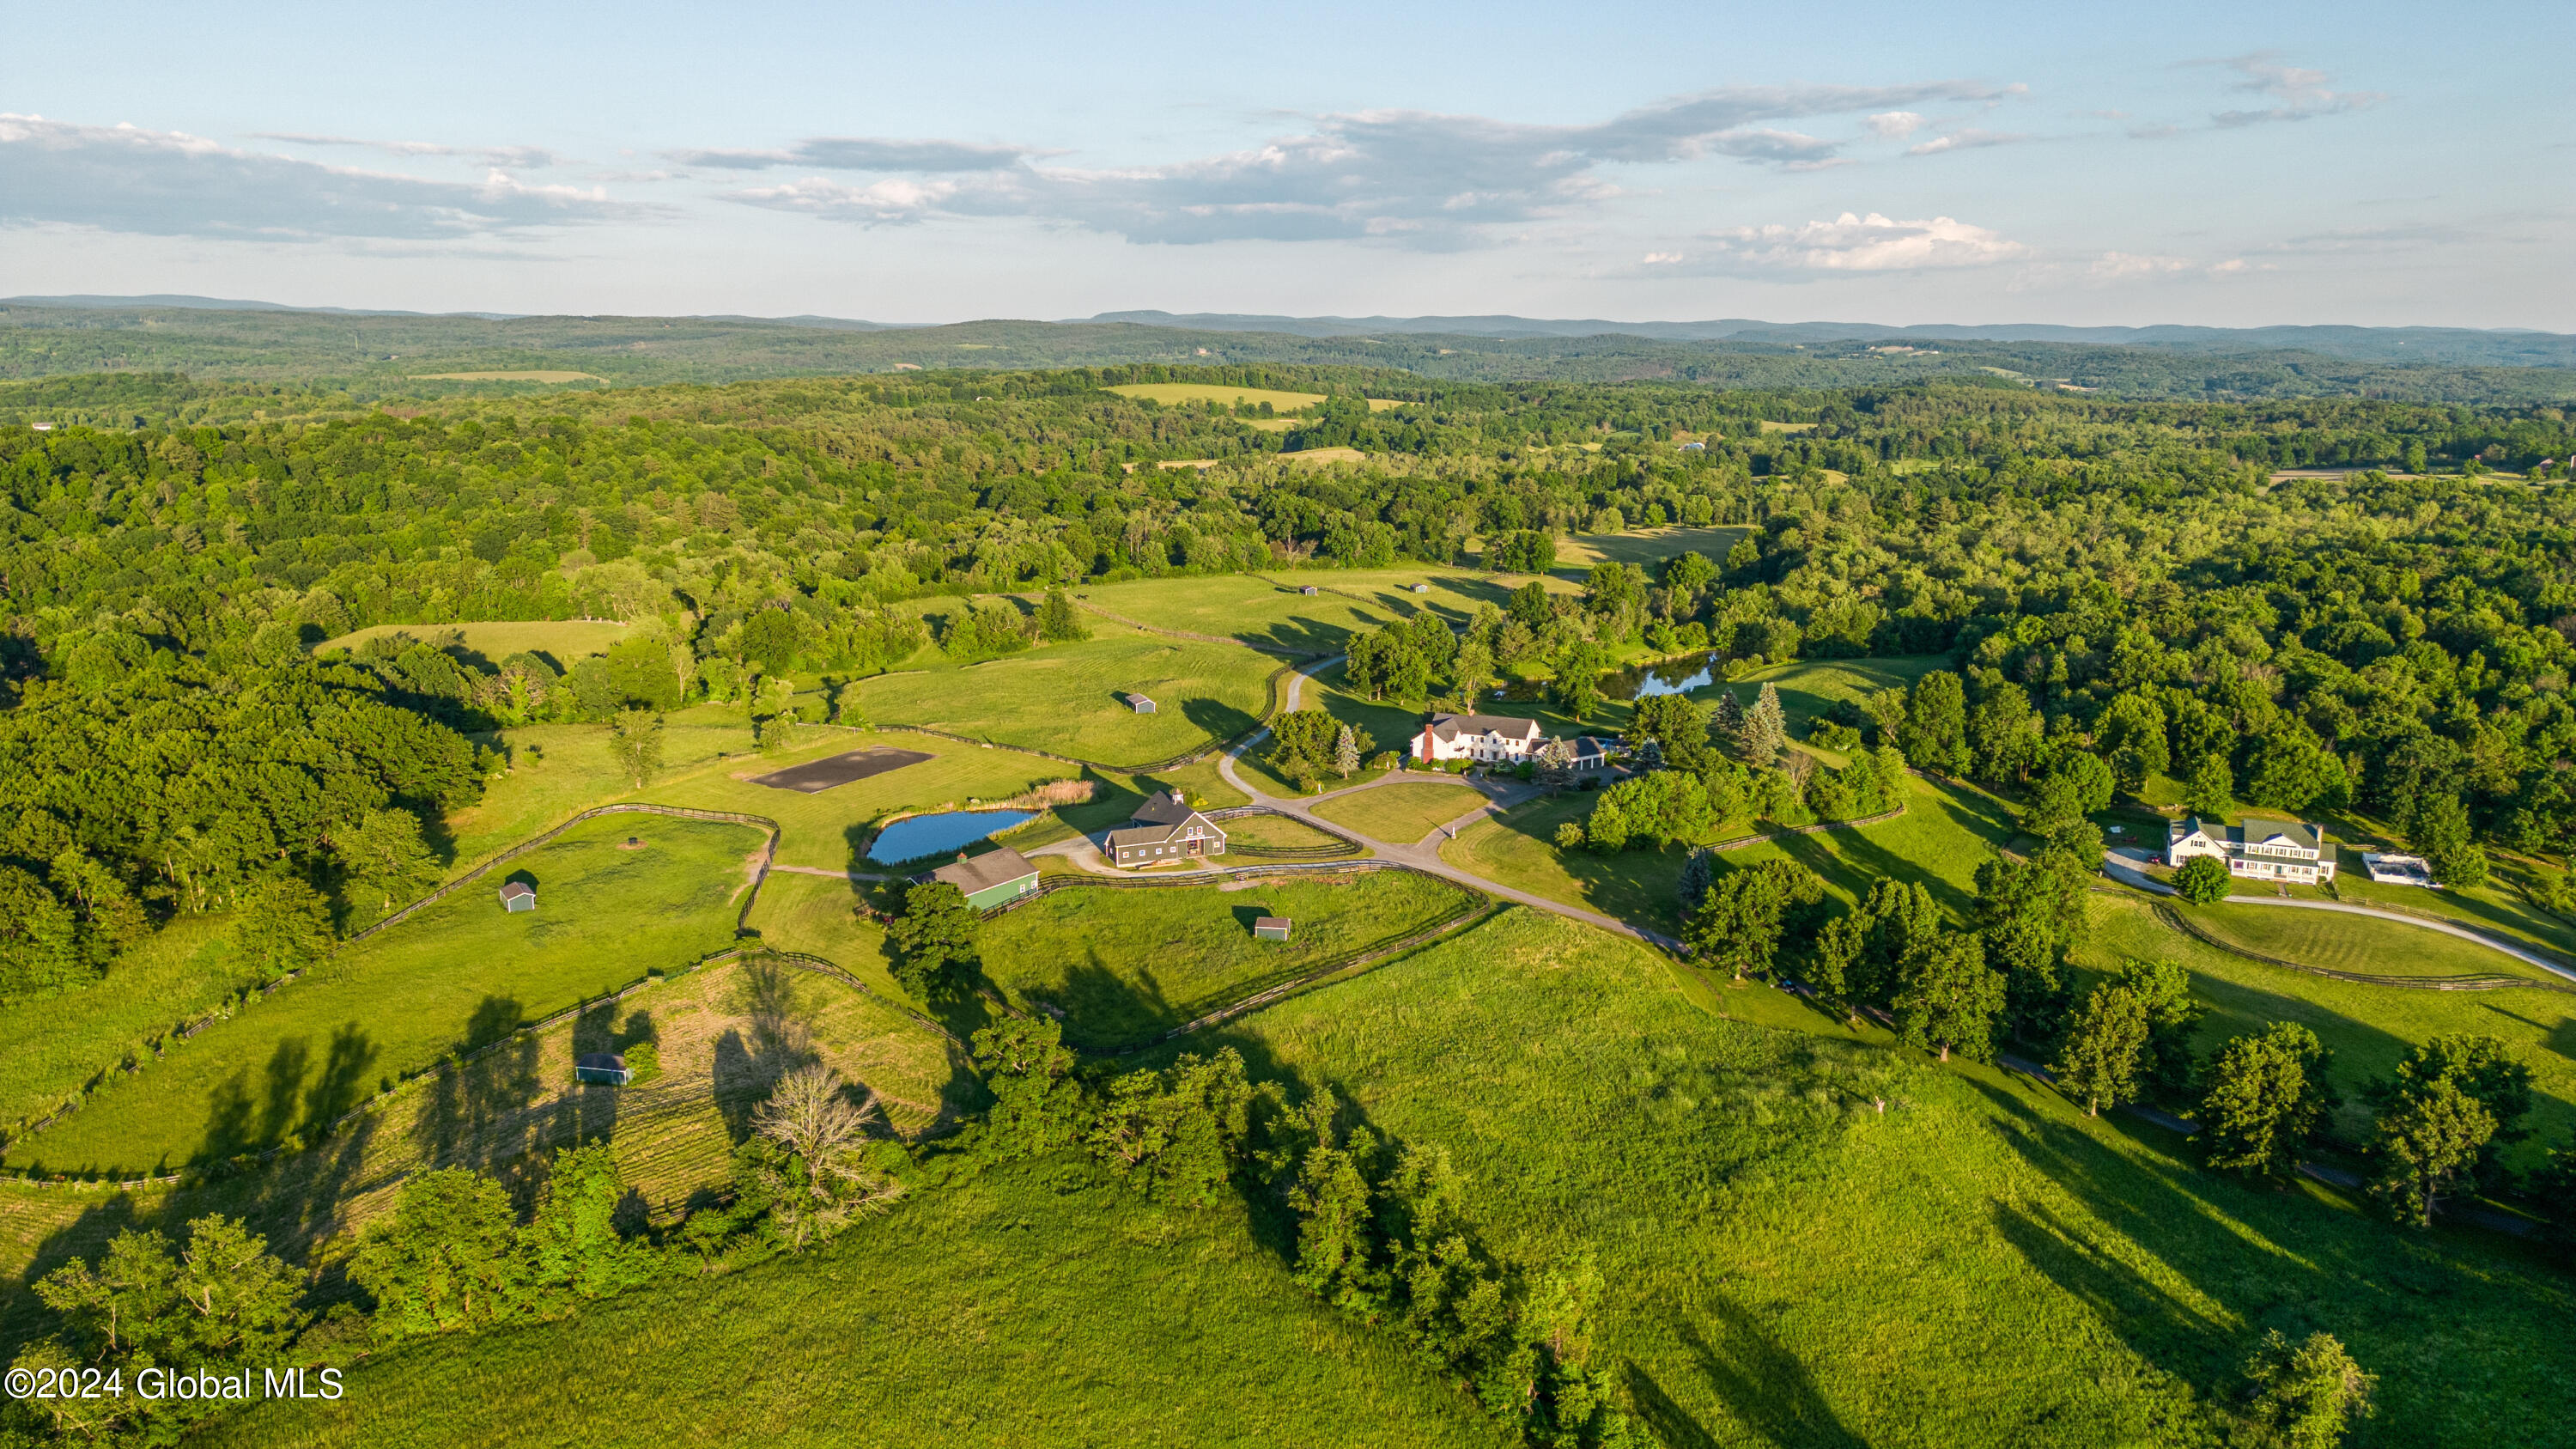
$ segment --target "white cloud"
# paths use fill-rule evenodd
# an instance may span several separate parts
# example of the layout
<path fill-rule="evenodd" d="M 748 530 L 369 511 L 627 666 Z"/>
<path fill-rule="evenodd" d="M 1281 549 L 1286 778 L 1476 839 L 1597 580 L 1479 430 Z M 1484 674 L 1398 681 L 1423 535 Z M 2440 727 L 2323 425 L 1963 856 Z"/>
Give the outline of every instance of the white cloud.
<path fill-rule="evenodd" d="M 2211 119 L 2220 128 L 2236 128 L 2269 122 L 2305 120 L 2320 116 L 2364 109 L 2386 99 L 2385 93 L 2361 91 L 2337 92 L 2328 87 L 2330 76 L 2323 71 L 2280 64 L 2276 51 L 2249 54 L 2211 63 L 2236 71 L 2240 78 L 2233 89 L 2271 97 L 2277 104 L 2267 107 L 2216 112 Z"/>
<path fill-rule="evenodd" d="M 1982 267 L 2029 257 L 2030 249 L 1993 231 L 1948 217 L 1898 221 L 1877 213 L 1863 215 L 1846 212 L 1833 221 L 1724 229 L 1705 234 L 1706 250 L 1698 254 L 1652 253 L 1647 260 L 1657 274 L 1681 269 L 1696 273 L 1718 274 L 1898 272 Z"/>
<path fill-rule="evenodd" d="M 1392 110 L 1318 116 L 1309 131 L 1231 153 L 1126 169 L 1037 166 L 1035 151 L 985 147 L 950 157 L 943 141 L 808 142 L 785 152 L 675 152 L 689 164 L 903 170 L 955 178 L 944 187 L 850 187 L 818 179 L 736 190 L 727 199 L 876 226 L 945 217 L 1012 216 L 1069 224 L 1145 242 L 1202 243 L 1229 240 L 1391 239 L 1431 250 L 1478 245 L 1491 229 L 1566 215 L 1619 194 L 1605 168 L 1726 157 L 1788 170 L 1817 170 L 1839 163 L 1839 144 L 1776 123 L 1802 118 L 1877 113 L 1908 102 L 1981 100 L 2005 93 L 1979 82 L 1943 81 L 1884 87 L 1733 87 L 1641 107 L 1594 125 L 1540 126 L 1479 117 Z"/>
<path fill-rule="evenodd" d="M 2035 139 L 2027 134 L 1994 132 L 1968 127 L 1909 148 L 1905 154 L 1912 156 L 1925 156 L 1960 150 L 1983 148 L 2021 143 Z"/>
<path fill-rule="evenodd" d="M 2108 250 L 2088 267 L 2088 275 L 2097 280 L 2120 281 L 2167 275 L 2189 270 L 2193 265 L 2188 259 L 2174 256 L 2138 254 Z"/>
<path fill-rule="evenodd" d="M 375 140 L 309 133 L 280 132 L 253 132 L 252 138 L 313 147 L 341 147 L 369 149 L 400 157 L 463 158 L 487 167 L 507 169 L 539 169 L 557 164 L 563 159 L 552 151 L 536 146 L 464 147 L 427 142 Z"/>
<path fill-rule="evenodd" d="M 1016 167 L 1035 153 L 1026 148 L 934 139 L 842 138 L 810 138 L 790 148 L 775 150 L 697 149 L 664 153 L 679 164 L 718 169 L 755 170 L 789 166 L 834 170 L 938 173 L 988 171 Z"/>
<path fill-rule="evenodd" d="M 1862 124 L 1874 135 L 1889 140 L 1902 140 L 1930 123 L 1924 115 L 1910 111 L 1890 111 L 1867 116 Z"/>
<path fill-rule="evenodd" d="M 236 149 L 183 133 L 80 125 L 0 112 L 0 225 L 58 223 L 149 235 L 307 241 L 324 237 L 447 240 L 548 226 L 654 215 L 654 210 L 613 202 L 603 191 L 561 186 L 529 186 L 496 168 L 480 183 L 438 181 L 326 165 L 278 155 Z"/>

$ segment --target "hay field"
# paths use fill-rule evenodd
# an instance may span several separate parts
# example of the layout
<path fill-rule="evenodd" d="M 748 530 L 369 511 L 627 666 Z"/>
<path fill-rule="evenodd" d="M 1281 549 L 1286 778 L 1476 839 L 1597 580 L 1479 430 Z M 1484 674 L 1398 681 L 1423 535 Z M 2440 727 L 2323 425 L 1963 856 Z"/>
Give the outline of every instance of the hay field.
<path fill-rule="evenodd" d="M 372 639 L 405 634 L 438 648 L 460 646 L 495 663 L 520 651 L 543 653 L 565 668 L 580 658 L 603 654 L 627 637 L 629 625 L 610 620 L 553 620 L 549 621 L 496 621 L 441 624 L 386 624 L 359 629 L 314 646 L 316 655 L 340 648 L 355 649 Z"/>

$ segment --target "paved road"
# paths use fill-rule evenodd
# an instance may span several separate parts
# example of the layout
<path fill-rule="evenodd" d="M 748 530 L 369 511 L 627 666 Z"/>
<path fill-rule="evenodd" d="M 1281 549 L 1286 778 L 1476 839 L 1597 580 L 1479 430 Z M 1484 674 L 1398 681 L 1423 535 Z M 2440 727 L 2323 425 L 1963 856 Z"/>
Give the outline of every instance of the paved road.
<path fill-rule="evenodd" d="M 2266 905 L 2363 916 L 2405 924 L 2466 940 L 2502 953 L 2565 979 L 2576 981 L 2576 972 L 2506 941 L 2467 928 L 2398 912 L 2333 902 L 2258 895 L 2228 895 L 2225 903 Z M 2104 850 L 2104 870 L 2115 879 L 2156 894 L 2171 896 L 2177 894 L 2173 887 L 2155 881 L 2136 868 L 2145 858 L 2124 854 L 2122 849 Z"/>

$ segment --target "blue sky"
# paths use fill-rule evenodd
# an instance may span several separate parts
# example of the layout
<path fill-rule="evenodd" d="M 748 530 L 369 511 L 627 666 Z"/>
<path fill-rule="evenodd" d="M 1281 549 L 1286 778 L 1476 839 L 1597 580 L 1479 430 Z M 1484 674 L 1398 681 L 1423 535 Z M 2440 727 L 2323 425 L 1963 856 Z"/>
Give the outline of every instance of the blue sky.
<path fill-rule="evenodd" d="M 0 66 L 0 294 L 188 292 L 320 305 L 532 312 L 823 314 L 900 321 L 1079 316 L 1112 309 L 1808 320 L 2428 324 L 2576 329 L 2576 90 L 2567 79 L 2576 5 L 1991 4 L 1212 6 L 656 4 L 230 7 L 21 3 Z"/>

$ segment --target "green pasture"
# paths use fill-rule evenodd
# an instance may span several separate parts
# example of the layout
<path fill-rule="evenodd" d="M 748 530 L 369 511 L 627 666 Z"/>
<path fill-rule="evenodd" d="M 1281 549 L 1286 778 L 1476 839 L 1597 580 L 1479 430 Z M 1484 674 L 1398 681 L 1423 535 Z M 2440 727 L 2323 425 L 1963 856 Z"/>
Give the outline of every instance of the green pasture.
<path fill-rule="evenodd" d="M 1809 724 L 1841 702 L 1856 704 L 1878 690 L 1891 687 L 1908 689 L 1925 674 L 1953 667 L 1946 654 L 1871 658 L 1808 660 L 1756 670 L 1731 683 L 1739 698 L 1750 705 L 1765 682 L 1776 685 L 1794 736 L 1803 737 Z M 1718 689 L 1731 686 L 1722 681 L 1693 692 L 1694 699 L 1713 700 Z"/>
<path fill-rule="evenodd" d="M 1487 799 L 1481 792 L 1465 784 L 1425 782 L 1388 784 L 1322 802 L 1314 808 L 1320 818 L 1348 827 L 1369 838 L 1396 843 L 1411 843 L 1423 839 L 1436 827 L 1475 809 Z"/>
<path fill-rule="evenodd" d="M 979 940 L 984 974 L 1016 1009 L 1033 1010 L 1040 1004 L 1063 1011 L 1067 1038 L 1090 1050 L 1117 1049 L 1142 1043 L 1232 1001 L 1440 919 L 1461 904 L 1465 893 L 1444 881 L 1403 871 L 1373 870 L 1324 879 L 1293 876 L 1159 889 L 1068 888 L 989 920 Z M 1284 916 L 1295 922 L 1290 942 L 1258 941 L 1251 930 L 1260 916 Z"/>
<path fill-rule="evenodd" d="M 7 1145 L 6 1164 L 64 1171 L 158 1171 L 231 1157 L 312 1133 L 402 1076 L 429 1066 L 447 1052 L 500 1039 L 520 1025 L 656 969 L 673 971 L 730 942 L 747 859 L 762 837 L 745 826 L 613 815 L 588 822 L 373 939 L 343 949 L 336 961 L 201 1033 L 40 1134 Z M 536 883 L 540 905 L 531 912 L 505 913 L 493 894 L 503 879 L 523 874 Z M 631 834 L 646 841 L 642 849 L 621 848 Z"/>
<path fill-rule="evenodd" d="M 2535 1165 L 2544 1148 L 2564 1142 L 2576 1125 L 2576 996 L 2540 988 L 2472 992 L 2440 991 L 2348 982 L 2306 974 L 2220 950 L 2166 925 L 2142 898 L 2108 893 L 2094 897 L 2093 935 L 2075 959 L 2087 978 L 2126 959 L 2172 959 L 2192 971 L 2196 996 L 2212 1009 L 2195 1042 L 2202 1055 L 2214 1053 L 2225 1040 L 2285 1019 L 2306 1024 L 2336 1053 L 2332 1076 L 2345 1097 L 2337 1128 L 2350 1141 L 2366 1138 L 2371 1113 L 2359 1094 L 2363 1082 L 2386 1076 L 2422 1042 L 2446 1031 L 2497 1036 L 2536 1074 L 2532 1140 L 2507 1152 L 2521 1166 Z M 2448 939 L 2399 924 L 2260 906 L 2236 906 L 2193 912 L 2195 921 L 2223 913 L 2232 938 L 2247 923 L 2266 954 L 2347 970 L 2368 956 L 2372 939 Z M 2464 954 L 2441 963 L 2439 974 L 2497 973 L 2540 975 L 2499 954 L 2462 942 L 2448 942 Z M 2350 936 L 2292 931 L 2313 919 L 2350 923 Z M 2297 918 L 2269 934 L 2258 933 L 2265 916 Z"/>
<path fill-rule="evenodd" d="M 316 645 L 315 654 L 343 648 L 354 650 L 373 638 L 406 635 L 440 648 L 461 647 L 495 664 L 513 654 L 527 651 L 545 655 L 565 670 L 583 657 L 603 654 L 629 636 L 629 626 L 616 620 L 565 620 L 472 622 L 447 624 L 386 624 L 366 627 Z"/>
<path fill-rule="evenodd" d="M 1221 1028 L 1261 1073 L 1333 1084 L 1380 1138 L 1447 1149 L 1470 1183 L 1470 1210 L 1490 1248 L 1527 1265 L 1592 1257 L 1605 1284 L 1592 1350 L 1664 1445 L 2208 1444 L 2209 1405 L 2240 1393 L 2242 1359 L 2265 1329 L 2333 1331 L 2381 1381 L 2372 1445 L 2555 1443 L 2576 1346 L 2554 1328 L 2576 1305 L 2566 1276 L 2481 1234 L 2413 1233 L 2378 1223 L 2324 1190 L 2251 1190 L 2193 1167 L 2170 1135 L 2123 1116 L 2094 1120 L 2030 1079 L 1884 1047 L 1884 1033 L 1853 1033 L 1770 988 L 1684 989 L 1673 966 L 1629 942 L 1515 909 L 1456 940 Z"/>
<path fill-rule="evenodd" d="M 924 1192 L 809 1252 L 722 1277 L 671 1279 L 592 1305 L 558 1322 L 434 1340 L 359 1365 L 340 1401 L 263 1402 L 201 1433 L 210 1449 L 376 1445 L 601 1449 L 757 1443 L 864 1446 L 1298 1446 L 1302 1449 L 1497 1449 L 1501 1441 L 1470 1403 L 1381 1331 L 1341 1318 L 1295 1285 L 1277 1249 L 1235 1200 L 1197 1213 L 1155 1207 L 1101 1171 L 1057 1159 L 990 1171 Z"/>
<path fill-rule="evenodd" d="M 1227 833 L 1229 846 L 1256 846 L 1304 849 L 1347 845 L 1343 838 L 1316 828 L 1290 816 L 1274 814 L 1258 814 L 1232 818 L 1223 822 L 1222 827 Z"/>
<path fill-rule="evenodd" d="M 2257 953 L 2329 970 L 2381 975 L 2506 975 L 2576 986 L 2573 982 L 2476 943 L 2402 923 L 2312 909 L 2255 904 L 2224 904 L 2198 908 L 2184 907 L 2190 921 L 2229 944 Z"/>
<path fill-rule="evenodd" d="M 916 725 L 1083 759 L 1134 765 L 1170 758 L 1256 728 L 1269 703 L 1268 678 L 1284 661 L 1248 649 L 1149 634 L 1094 617 L 1092 639 L 1050 646 L 975 665 L 877 676 L 853 685 L 871 722 L 890 727 Z M 1157 702 L 1154 714 L 1135 713 L 1124 696 L 1140 692 Z"/>
<path fill-rule="evenodd" d="M 1156 627 L 1225 638 L 1303 654 L 1336 654 L 1352 633 L 1409 619 L 1426 607 L 1462 623 L 1481 601 L 1502 605 L 1509 589 L 1480 575 L 1427 566 L 1405 569 L 1362 571 L 1315 570 L 1138 580 L 1086 586 L 1076 591 L 1077 598 L 1117 615 Z M 1431 587 L 1425 595 L 1410 592 L 1417 582 Z M 1319 589 L 1313 596 L 1300 591 L 1309 585 Z M 1110 622 L 1093 615 L 1096 627 Z"/>
<path fill-rule="evenodd" d="M 2015 832 L 2009 813 L 1998 800 L 1972 787 L 1912 778 L 1908 812 L 1892 820 L 1789 837 L 1725 853 L 1723 862 L 1734 869 L 1773 859 L 1791 859 L 1817 872 L 1837 899 L 1855 902 L 1880 875 L 1921 881 L 1952 911 L 1963 916 L 1973 899 L 1974 870 Z M 1552 842 L 1559 823 L 1585 819 L 1597 797 L 1588 793 L 1570 793 L 1517 805 L 1502 815 L 1472 823 L 1441 848 L 1442 857 L 1454 866 L 1537 895 L 1587 908 L 1671 935 L 1680 929 L 1677 890 L 1688 853 L 1683 847 L 1602 855 L 1583 850 L 1559 851 Z M 1720 825 L 1722 838 L 1756 833 L 1754 825 L 1738 820 Z"/>
<path fill-rule="evenodd" d="M 1271 404 L 1275 412 L 1297 412 L 1323 403 L 1327 398 L 1322 394 L 1208 383 L 1142 383 L 1107 387 L 1103 390 L 1130 398 L 1170 405 L 1213 401 L 1223 406 Z M 1385 411 L 1406 405 L 1398 400 L 1368 399 L 1371 411 Z"/>
<path fill-rule="evenodd" d="M 1736 541 L 1752 531 L 1742 526 L 1705 528 L 1671 526 L 1633 530 L 1614 534 L 1581 534 L 1558 539 L 1558 568 L 1585 568 L 1604 561 L 1637 564 L 1650 572 L 1665 559 L 1696 551 L 1721 564 Z"/>
<path fill-rule="evenodd" d="M 214 1008 L 256 978 L 241 969 L 230 936 L 232 922 L 228 912 L 182 915 L 117 959 L 104 978 L 74 992 L 0 1006 L 0 1124 L 45 1112 L 99 1073 L 145 1051 L 145 1043 Z"/>
<path fill-rule="evenodd" d="M 448 815 L 444 823 L 454 868 L 460 871 L 559 823 L 583 809 L 633 794 L 631 783 L 612 754 L 609 726 L 602 724 L 549 723 L 505 730 L 490 738 L 509 758 L 508 772 L 488 784 L 479 802 Z M 739 706 L 701 704 L 665 716 L 662 772 L 655 778 L 668 781 L 735 757 L 758 758 L 747 717 Z"/>
<path fill-rule="evenodd" d="M 201 1184 L 127 1192 L 0 1183 L 0 1284 L 21 1285 L 75 1254 L 96 1257 L 116 1230 L 129 1226 L 171 1228 L 210 1211 L 237 1216 L 297 1257 L 364 1226 L 387 1209 L 404 1177 L 426 1168 L 461 1164 L 509 1175 L 524 1172 L 526 1157 L 589 1139 L 609 1142 L 648 1213 L 666 1225 L 727 1178 L 735 1132 L 781 1070 L 813 1059 L 827 1062 L 876 1099 L 887 1127 L 915 1137 L 986 1101 L 954 1045 L 888 1004 L 831 979 L 753 962 L 723 963 L 686 973 L 417 1082 L 317 1148 Z M 614 1089 L 574 1084 L 571 1060 L 582 1051 L 626 1051 L 639 1041 L 655 1044 L 660 1072 L 649 1080 Z M 43 1315 L 30 1294 L 0 1291 L 0 1359 L 43 1326 Z"/>

